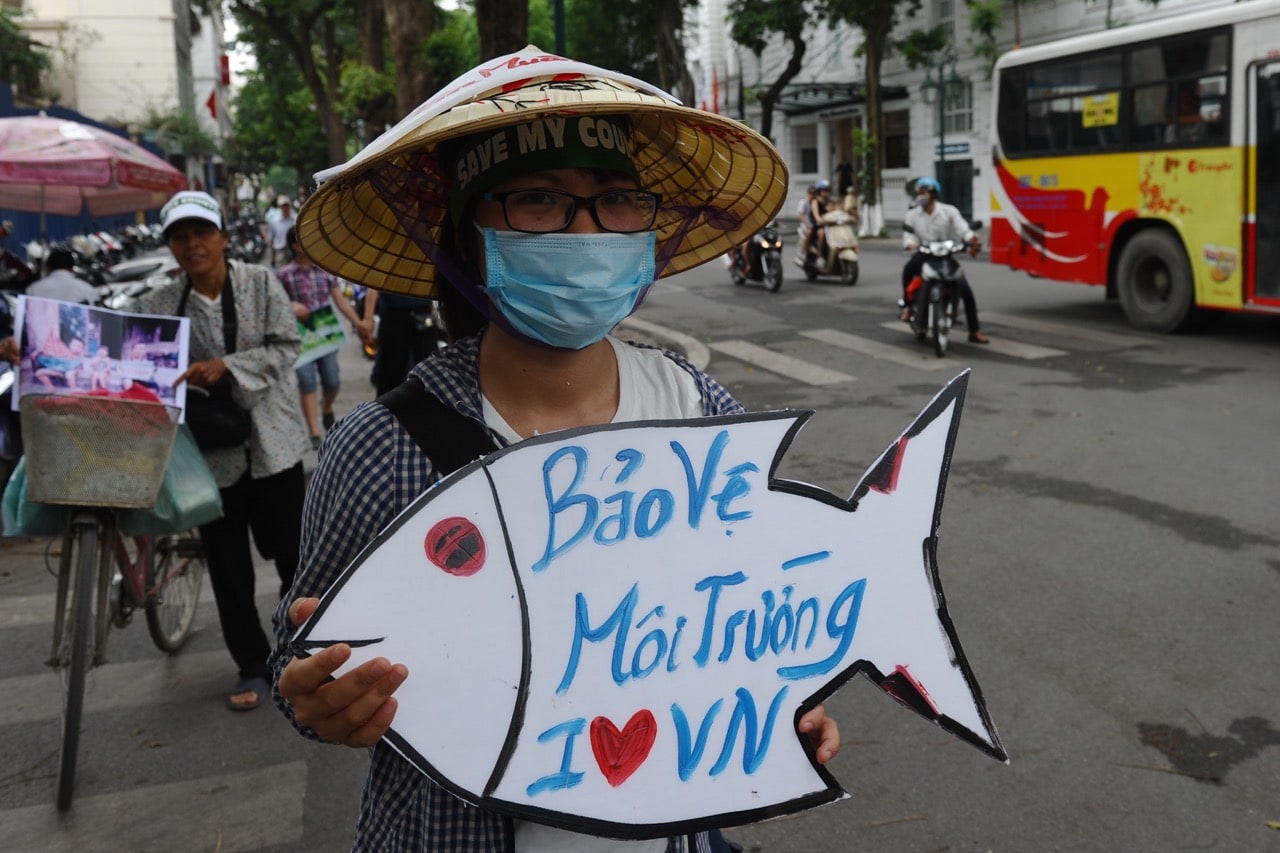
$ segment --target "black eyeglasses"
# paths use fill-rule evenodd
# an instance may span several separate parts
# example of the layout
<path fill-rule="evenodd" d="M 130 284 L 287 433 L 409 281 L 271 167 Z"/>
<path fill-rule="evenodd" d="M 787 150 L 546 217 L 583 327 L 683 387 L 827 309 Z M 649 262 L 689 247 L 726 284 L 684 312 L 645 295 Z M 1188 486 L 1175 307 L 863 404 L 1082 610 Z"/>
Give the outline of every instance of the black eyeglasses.
<path fill-rule="evenodd" d="M 589 210 L 596 224 L 607 232 L 628 233 L 647 231 L 653 226 L 661 199 L 659 194 L 642 190 L 618 189 L 609 190 L 587 197 L 580 197 L 557 189 L 523 189 L 500 193 L 483 193 L 482 200 L 501 202 L 507 227 L 515 231 L 535 233 L 551 233 L 563 231 L 568 227 L 580 204 Z"/>

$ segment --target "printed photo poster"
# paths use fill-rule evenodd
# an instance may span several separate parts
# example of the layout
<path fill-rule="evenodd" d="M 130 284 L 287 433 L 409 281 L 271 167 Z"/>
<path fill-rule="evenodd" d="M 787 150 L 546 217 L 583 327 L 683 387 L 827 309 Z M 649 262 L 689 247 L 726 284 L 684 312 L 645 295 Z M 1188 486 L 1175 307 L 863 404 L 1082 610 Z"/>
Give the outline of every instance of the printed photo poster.
<path fill-rule="evenodd" d="M 870 467 L 848 498 L 775 476 L 776 467 L 811 412 L 781 411 L 688 420 L 614 424 L 537 436 L 474 461 L 429 490 L 379 535 L 338 579 L 291 644 L 298 656 L 346 642 L 353 653 L 338 675 L 378 655 L 409 667 L 387 742 L 416 767 L 463 800 L 515 817 L 591 834 L 621 838 L 654 838 L 780 816 L 849 796 L 794 726 L 799 717 L 859 673 L 906 708 L 999 761 L 1008 760 L 946 607 L 939 577 L 937 531 L 968 373 L 953 380 Z M 841 729 L 874 739 L 861 720 L 841 719 Z M 921 726 L 921 738 L 936 742 L 932 728 Z"/>
<path fill-rule="evenodd" d="M 307 320 L 298 320 L 297 324 L 302 341 L 299 355 L 295 363 L 295 367 L 301 366 L 338 350 L 346 343 L 347 337 L 337 311 L 331 301 L 325 305 L 311 311 Z"/>
<path fill-rule="evenodd" d="M 189 320 L 184 317 L 132 314 L 99 307 L 23 295 L 18 300 L 14 326 L 21 353 L 13 409 L 18 410 L 20 396 L 31 394 L 110 396 L 159 403 L 184 408 L 186 383 L 175 389 L 172 382 L 187 369 L 189 349 Z"/>

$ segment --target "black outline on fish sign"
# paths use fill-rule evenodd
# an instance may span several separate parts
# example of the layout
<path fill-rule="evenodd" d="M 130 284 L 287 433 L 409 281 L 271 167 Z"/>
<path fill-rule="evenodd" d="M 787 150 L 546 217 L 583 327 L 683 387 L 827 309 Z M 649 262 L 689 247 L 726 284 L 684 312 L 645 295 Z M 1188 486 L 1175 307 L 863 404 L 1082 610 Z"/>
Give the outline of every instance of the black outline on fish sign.
<path fill-rule="evenodd" d="M 392 727 L 384 738 L 403 756 L 443 788 L 463 800 L 511 817 L 529 819 L 583 833 L 626 839 L 660 838 L 779 817 L 848 796 L 827 768 L 817 763 L 814 744 L 797 732 L 798 720 L 860 672 L 901 704 L 996 759 L 1008 764 L 1008 755 L 992 723 L 979 686 L 963 652 L 947 609 L 938 573 L 936 533 L 969 376 L 968 369 L 950 381 L 866 473 L 847 500 L 815 486 L 776 478 L 777 469 L 796 434 L 814 412 L 791 410 L 702 418 L 695 421 L 655 421 L 622 423 L 557 432 L 499 450 L 457 470 L 407 509 L 363 551 L 324 597 L 315 615 L 298 633 L 290 649 L 302 656 L 310 649 L 347 641 L 308 641 L 308 629 L 362 562 L 423 506 L 479 469 L 489 482 L 510 564 L 515 572 L 522 619 L 523 668 L 512 720 L 495 766 L 483 792 L 465 791 L 445 777 Z M 906 445 L 950 410 L 929 534 L 921 543 L 922 561 L 934 594 L 937 618 L 948 639 L 953 657 L 971 695 L 991 743 L 939 711 L 910 673 L 902 669 L 884 674 L 866 660 L 857 660 L 828 679 L 817 691 L 802 701 L 794 714 L 793 728 L 825 788 L 775 804 L 660 823 L 622 824 L 499 799 L 491 795 L 499 786 L 522 733 L 531 668 L 529 613 L 497 490 L 487 466 L 503 456 L 535 444 L 569 441 L 579 435 L 625 429 L 728 425 L 788 418 L 794 422 L 779 443 L 768 473 L 768 487 L 772 490 L 809 498 L 853 513 L 869 491 L 893 492 Z M 356 641 L 365 645 L 378 640 Z"/>

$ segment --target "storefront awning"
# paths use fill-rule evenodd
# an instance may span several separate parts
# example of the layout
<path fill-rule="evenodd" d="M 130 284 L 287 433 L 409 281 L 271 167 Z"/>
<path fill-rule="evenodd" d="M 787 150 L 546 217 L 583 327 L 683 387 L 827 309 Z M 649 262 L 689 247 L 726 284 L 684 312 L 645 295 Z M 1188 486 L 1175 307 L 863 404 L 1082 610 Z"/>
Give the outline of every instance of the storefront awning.
<path fill-rule="evenodd" d="M 808 83 L 791 83 L 786 85 L 775 104 L 775 109 L 787 115 L 798 115 L 863 104 L 866 100 L 865 85 L 860 82 L 812 82 Z M 881 84 L 881 101 L 893 100 L 907 97 L 907 89 L 901 86 L 888 86 Z"/>

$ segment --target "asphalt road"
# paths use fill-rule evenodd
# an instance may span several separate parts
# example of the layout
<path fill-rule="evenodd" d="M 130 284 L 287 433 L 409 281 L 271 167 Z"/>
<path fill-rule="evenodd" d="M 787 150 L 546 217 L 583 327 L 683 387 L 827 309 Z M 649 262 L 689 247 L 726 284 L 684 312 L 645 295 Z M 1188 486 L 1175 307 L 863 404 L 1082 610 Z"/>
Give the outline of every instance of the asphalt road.
<path fill-rule="evenodd" d="M 1225 317 L 1201 335 L 1167 337 L 1134 333 L 1097 289 L 1032 281 L 979 262 L 967 263 L 993 344 L 981 348 L 959 339 L 946 359 L 937 359 L 895 320 L 900 256 L 892 244 L 864 246 L 860 283 L 804 282 L 792 266 L 780 293 L 733 285 L 715 263 L 661 282 L 624 333 L 672 343 L 706 367 L 751 409 L 804 408 L 817 412 L 784 457 L 779 474 L 844 494 L 945 382 L 964 368 L 972 373 L 940 526 L 939 564 L 949 612 L 1011 761 L 1002 765 L 902 708 L 862 678 L 847 683 L 828 703 L 842 725 L 845 746 L 831 768 L 849 798 L 790 818 L 729 830 L 750 851 L 1280 850 L 1280 719 L 1277 715 L 1280 573 L 1277 489 L 1269 452 L 1280 420 L 1280 322 L 1262 317 Z M 110 661 L 90 678 L 76 807 L 60 818 L 51 805 L 58 725 L 58 682 L 45 669 L 53 589 L 40 540 L 0 542 L 0 735 L 5 743 L 0 801 L 5 850 L 213 850 L 334 851 L 348 849 L 366 760 L 362 753 L 305 742 L 271 709 L 232 715 L 221 704 L 233 678 L 207 591 L 191 647 L 170 659 L 153 650 L 140 623 L 111 634 Z M 371 396 L 365 363 L 354 347 L 344 354 L 340 412 Z M 268 571 L 258 592 L 264 619 L 273 604 Z"/>

